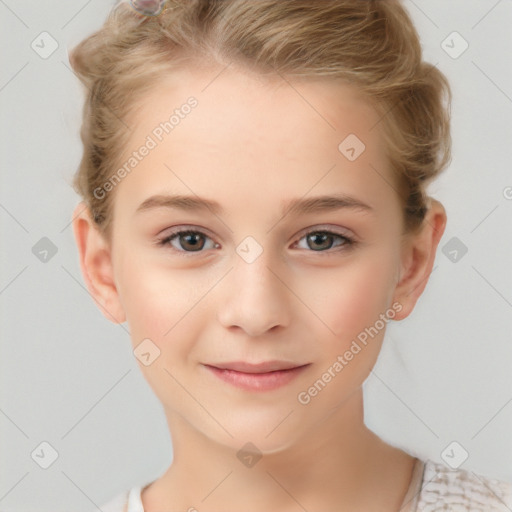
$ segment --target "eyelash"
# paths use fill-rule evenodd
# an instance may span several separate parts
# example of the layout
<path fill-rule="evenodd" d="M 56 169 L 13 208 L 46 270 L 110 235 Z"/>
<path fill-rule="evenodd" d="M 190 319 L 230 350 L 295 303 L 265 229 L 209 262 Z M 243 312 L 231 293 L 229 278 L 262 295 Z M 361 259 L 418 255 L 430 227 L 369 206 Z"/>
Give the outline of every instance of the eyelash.
<path fill-rule="evenodd" d="M 306 252 L 316 253 L 322 256 L 328 256 L 334 253 L 353 249 L 357 243 L 353 238 L 335 232 L 320 228 L 309 231 L 303 234 L 294 245 L 311 234 L 322 234 L 339 238 L 343 240 L 343 244 L 336 247 L 318 251 L 310 250 Z M 183 256 L 187 257 L 196 254 L 200 254 L 205 252 L 204 250 L 192 251 L 188 251 L 176 249 L 169 244 L 172 240 L 180 235 L 198 234 L 211 239 L 207 234 L 200 230 L 192 229 L 184 229 L 180 227 L 156 242 L 158 246 L 167 247 Z"/>

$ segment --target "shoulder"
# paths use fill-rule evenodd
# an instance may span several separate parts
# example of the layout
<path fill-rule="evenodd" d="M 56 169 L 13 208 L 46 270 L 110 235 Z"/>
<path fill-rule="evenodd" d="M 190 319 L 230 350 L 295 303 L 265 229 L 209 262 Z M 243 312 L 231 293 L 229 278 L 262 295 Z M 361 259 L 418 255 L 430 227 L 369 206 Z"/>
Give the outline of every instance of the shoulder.
<path fill-rule="evenodd" d="M 468 470 L 459 469 L 455 470 L 435 461 L 427 460 L 424 465 L 423 478 L 417 506 L 418 511 L 450 510 L 454 512 L 460 511 L 485 512 L 510 512 L 512 508 L 512 483 L 502 481 L 485 477 Z"/>
<path fill-rule="evenodd" d="M 112 498 L 106 503 L 105 503 L 99 508 L 103 512 L 126 512 L 128 504 L 129 499 L 130 491 L 126 491 L 119 494 Z"/>
<path fill-rule="evenodd" d="M 152 483 L 151 479 L 143 484 L 134 486 L 131 489 L 119 494 L 100 507 L 101 512 L 144 512 L 142 501 L 142 490 Z M 98 511 L 98 508 L 94 509 Z"/>

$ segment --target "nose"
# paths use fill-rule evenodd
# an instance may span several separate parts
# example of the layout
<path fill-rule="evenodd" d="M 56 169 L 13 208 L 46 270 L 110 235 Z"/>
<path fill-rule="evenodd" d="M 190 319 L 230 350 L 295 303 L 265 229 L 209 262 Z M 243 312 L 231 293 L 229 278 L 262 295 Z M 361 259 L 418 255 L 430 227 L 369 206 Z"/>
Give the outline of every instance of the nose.
<path fill-rule="evenodd" d="M 290 318 L 290 294 L 285 284 L 286 280 L 276 264 L 272 262 L 270 257 L 266 257 L 266 251 L 264 251 L 255 261 L 248 263 L 237 255 L 234 261 L 234 266 L 223 285 L 221 295 L 219 299 L 217 316 L 220 323 L 227 329 L 241 328 L 247 335 L 253 337 L 263 336 L 269 330 L 287 326 Z"/>

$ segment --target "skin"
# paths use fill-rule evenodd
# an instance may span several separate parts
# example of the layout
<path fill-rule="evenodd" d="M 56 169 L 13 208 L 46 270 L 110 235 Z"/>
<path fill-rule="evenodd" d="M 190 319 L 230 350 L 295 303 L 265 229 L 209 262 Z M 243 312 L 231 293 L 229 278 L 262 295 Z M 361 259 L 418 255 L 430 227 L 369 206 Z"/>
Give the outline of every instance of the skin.
<path fill-rule="evenodd" d="M 402 236 L 403 216 L 380 134 L 377 113 L 351 86 L 331 81 L 266 79 L 232 67 L 221 72 L 198 67 L 182 70 L 156 84 L 127 121 L 133 130 L 125 156 L 141 145 L 149 133 L 192 95 L 199 105 L 115 187 L 112 240 L 104 239 L 82 203 L 77 206 L 73 223 L 84 280 L 107 319 L 128 323 L 134 348 L 147 337 L 160 349 L 160 356 L 150 365 L 137 364 L 162 404 L 175 448 L 171 467 L 141 493 L 146 512 L 175 510 L 242 511 L 281 510 L 397 511 L 410 482 L 414 457 L 382 441 L 364 425 L 362 385 L 376 362 L 385 332 L 385 327 L 305 406 L 296 397 L 319 379 L 365 328 L 373 325 L 394 303 L 402 306 L 393 321 L 408 317 L 426 285 L 446 222 L 445 209 L 433 199 L 424 226 L 415 236 Z M 239 389 L 211 374 L 203 364 L 227 361 L 266 361 L 275 359 L 310 365 L 289 384 L 271 391 L 257 392 Z M 282 201 L 333 193 L 349 195 L 373 207 L 370 212 L 350 208 L 282 216 Z M 138 205 L 155 194 L 189 194 L 218 201 L 224 210 L 218 214 L 161 207 L 136 213 Z M 163 247 L 155 244 L 177 226 L 190 227 L 207 233 L 195 240 L 203 252 L 194 252 L 182 236 Z M 337 145 L 352 132 L 367 148 L 353 163 L 340 153 Z M 248 264 L 235 249 L 249 235 L 264 249 L 260 256 Z M 235 455 L 250 440 L 264 456 L 251 468 L 244 466 Z M 324 229 L 353 238 L 357 244 L 343 247 L 345 239 L 334 236 L 323 245 L 305 235 Z"/>

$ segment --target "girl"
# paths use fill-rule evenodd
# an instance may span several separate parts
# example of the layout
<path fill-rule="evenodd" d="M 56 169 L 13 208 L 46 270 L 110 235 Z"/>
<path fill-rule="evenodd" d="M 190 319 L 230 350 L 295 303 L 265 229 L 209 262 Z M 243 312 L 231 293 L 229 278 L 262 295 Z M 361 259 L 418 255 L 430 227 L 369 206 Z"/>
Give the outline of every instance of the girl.
<path fill-rule="evenodd" d="M 77 206 L 73 225 L 85 282 L 106 317 L 115 322 L 128 322 L 135 356 L 145 377 L 162 404 L 173 441 L 173 463 L 159 479 L 131 489 L 101 507 L 104 512 L 206 511 L 210 512 L 323 511 L 511 510 L 511 485 L 422 459 L 386 443 L 364 425 L 362 385 L 377 361 L 387 323 L 408 317 L 427 283 L 447 218 L 442 204 L 426 195 L 426 187 L 450 163 L 450 85 L 437 68 L 423 61 L 418 34 L 399 0 L 191 0 L 120 2 L 102 28 L 79 45 L 71 55 L 72 66 L 87 88 L 82 131 L 84 154 L 74 185 L 84 201 Z"/>

